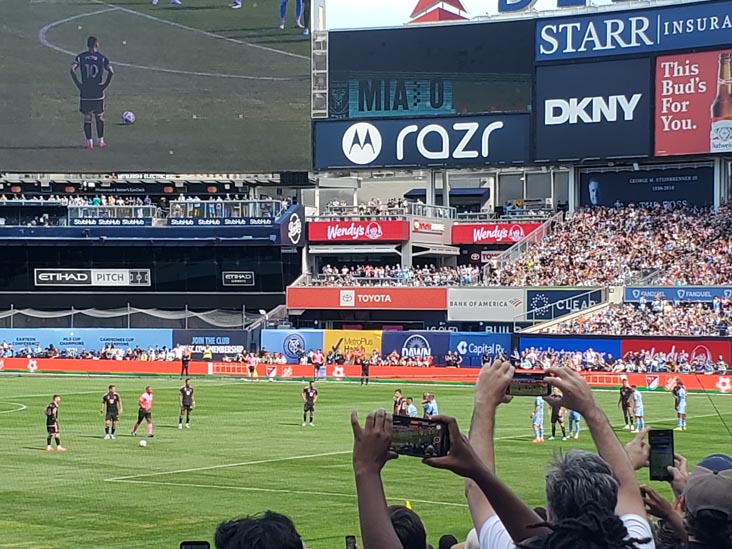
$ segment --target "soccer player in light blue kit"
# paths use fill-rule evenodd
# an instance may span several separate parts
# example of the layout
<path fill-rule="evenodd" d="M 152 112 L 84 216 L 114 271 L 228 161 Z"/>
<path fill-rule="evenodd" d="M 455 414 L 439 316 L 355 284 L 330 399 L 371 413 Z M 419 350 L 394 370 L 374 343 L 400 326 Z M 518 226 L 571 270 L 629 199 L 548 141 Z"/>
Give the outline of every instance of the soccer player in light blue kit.
<path fill-rule="evenodd" d="M 569 437 L 571 438 L 578 439 L 581 428 L 580 421 L 582 416 L 577 412 L 573 410 L 570 410 L 568 415 L 569 419 Z"/>
<path fill-rule="evenodd" d="M 637 433 L 645 427 L 644 417 L 644 412 L 642 396 L 635 385 L 631 385 L 632 393 L 632 397 L 634 405 L 634 411 L 635 423 L 631 432 Z"/>
<path fill-rule="evenodd" d="M 687 393 L 682 380 L 678 379 L 673 392 L 675 399 L 675 409 L 677 413 L 677 426 L 675 430 L 680 431 L 686 431 L 686 399 Z"/>
<path fill-rule="evenodd" d="M 532 443 L 540 443 L 544 442 L 544 412 L 545 402 L 543 398 L 537 395 L 534 402 L 535 407 L 532 416 L 532 424 L 535 437 Z"/>

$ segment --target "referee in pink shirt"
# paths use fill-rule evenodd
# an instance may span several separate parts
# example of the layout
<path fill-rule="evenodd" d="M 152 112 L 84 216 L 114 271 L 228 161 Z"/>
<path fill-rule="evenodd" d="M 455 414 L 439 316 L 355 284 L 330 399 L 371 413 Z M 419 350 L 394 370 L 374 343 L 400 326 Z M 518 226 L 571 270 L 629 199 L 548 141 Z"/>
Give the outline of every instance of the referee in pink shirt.
<path fill-rule="evenodd" d="M 153 437 L 153 426 L 151 417 L 151 413 L 153 401 L 153 395 L 151 387 L 147 386 L 139 399 L 138 419 L 133 428 L 132 436 L 137 436 L 137 430 L 144 418 L 147 422 L 148 437 Z"/>

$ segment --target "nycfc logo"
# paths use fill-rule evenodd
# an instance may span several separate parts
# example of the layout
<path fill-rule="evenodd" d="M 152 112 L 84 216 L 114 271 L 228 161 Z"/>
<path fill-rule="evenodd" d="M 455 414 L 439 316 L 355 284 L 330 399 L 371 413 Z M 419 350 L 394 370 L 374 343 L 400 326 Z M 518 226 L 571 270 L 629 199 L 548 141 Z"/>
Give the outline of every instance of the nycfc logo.
<path fill-rule="evenodd" d="M 298 214 L 294 213 L 291 217 L 288 224 L 288 237 L 292 244 L 298 244 L 300 241 L 302 233 L 302 222 Z"/>
<path fill-rule="evenodd" d="M 382 138 L 380 132 L 374 125 L 362 122 L 354 124 L 347 129 L 342 140 L 342 146 L 343 152 L 348 159 L 355 164 L 364 165 L 374 162 L 380 154 L 382 146 Z"/>
<path fill-rule="evenodd" d="M 299 358 L 302 353 L 304 352 L 305 344 L 304 338 L 298 334 L 291 334 L 286 337 L 283 342 L 283 349 L 286 355 L 292 358 Z"/>
<path fill-rule="evenodd" d="M 425 358 L 431 355 L 431 349 L 428 340 L 424 337 L 420 335 L 412 335 L 405 340 L 401 353 L 403 357 L 415 358 L 416 357 Z"/>

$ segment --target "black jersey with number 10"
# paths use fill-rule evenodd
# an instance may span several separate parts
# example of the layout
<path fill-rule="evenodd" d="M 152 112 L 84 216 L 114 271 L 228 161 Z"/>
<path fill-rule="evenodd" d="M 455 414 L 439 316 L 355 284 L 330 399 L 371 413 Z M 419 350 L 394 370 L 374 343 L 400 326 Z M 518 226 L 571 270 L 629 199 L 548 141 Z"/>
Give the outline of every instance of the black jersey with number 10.
<path fill-rule="evenodd" d="M 100 53 L 87 51 L 78 55 L 75 60 L 75 63 L 79 68 L 81 76 L 81 97 L 84 99 L 103 99 L 104 93 L 102 88 L 104 72 L 110 70 L 110 64 L 108 58 Z"/>

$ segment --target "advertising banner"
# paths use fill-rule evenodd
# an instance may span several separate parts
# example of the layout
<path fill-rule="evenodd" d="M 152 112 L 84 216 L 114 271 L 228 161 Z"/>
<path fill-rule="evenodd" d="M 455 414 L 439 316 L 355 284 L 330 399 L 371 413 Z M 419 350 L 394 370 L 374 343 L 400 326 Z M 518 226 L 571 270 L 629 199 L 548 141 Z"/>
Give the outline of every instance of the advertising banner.
<path fill-rule="evenodd" d="M 696 303 L 698 302 L 707 303 L 712 302 L 714 298 L 725 299 L 732 299 L 732 287 L 702 287 L 687 286 L 683 287 L 626 287 L 624 291 L 624 302 L 629 303 L 637 303 L 643 299 L 651 303 L 659 294 L 664 300 L 671 301 L 692 302 Z"/>
<path fill-rule="evenodd" d="M 337 350 L 344 354 L 362 349 L 369 355 L 375 350 L 381 353 L 382 345 L 382 332 L 378 330 L 324 330 L 324 337 L 323 350 L 326 354 L 331 350 Z"/>
<path fill-rule="evenodd" d="M 496 334 L 469 332 L 454 332 L 450 334 L 450 351 L 457 351 L 462 358 L 462 362 L 461 367 L 472 367 L 477 368 L 481 366 L 481 360 L 484 354 L 495 355 L 501 353 L 505 353 L 508 357 L 511 353 L 511 334 Z"/>
<path fill-rule="evenodd" d="M 527 320 L 549 320 L 597 305 L 603 302 L 603 289 L 581 288 L 556 290 L 552 289 L 527 290 Z"/>
<path fill-rule="evenodd" d="M 405 25 L 451 23 L 498 15 L 508 16 L 512 14 L 519 15 L 538 12 L 542 15 L 562 15 L 562 12 L 570 10 L 575 13 L 584 7 L 597 7 L 617 5 L 618 0 L 452 0 L 448 2 L 440 0 L 408 0 L 395 2 L 391 0 L 371 0 L 365 3 L 354 0 L 325 0 L 326 12 L 326 30 L 375 28 L 380 27 L 401 27 Z M 646 5 L 649 0 L 624 0 L 622 6 L 635 7 Z"/>
<path fill-rule="evenodd" d="M 279 243 L 286 246 L 304 246 L 306 242 L 306 232 L 305 211 L 302 206 L 296 206 L 290 208 L 285 216 L 279 219 L 278 223 L 280 227 Z"/>
<path fill-rule="evenodd" d="M 615 358 L 621 357 L 622 348 L 620 339 L 615 339 L 596 337 L 549 336 L 541 334 L 520 334 L 518 347 L 521 352 L 532 348 L 539 351 L 546 351 L 550 350 L 572 352 L 584 352 L 590 349 L 600 353 L 605 357 L 611 355 Z"/>
<path fill-rule="evenodd" d="M 109 345 L 126 350 L 138 346 L 147 350 L 149 347 L 170 348 L 173 343 L 172 329 L 98 329 L 86 328 L 64 329 L 39 328 L 37 329 L 0 329 L 0 339 L 13 346 L 16 352 L 27 346 L 34 350 L 39 346 L 44 349 L 52 345 L 61 351 L 73 349 L 78 353 L 85 349 L 89 351 L 98 351 Z"/>
<path fill-rule="evenodd" d="M 652 357 L 660 353 L 665 354 L 667 358 L 677 360 L 686 357 L 690 363 L 697 359 L 707 361 L 716 362 L 720 355 L 729 363 L 732 346 L 730 340 L 719 338 L 714 339 L 688 338 L 623 338 L 622 343 L 622 351 L 623 355 L 628 352 L 643 351 L 649 352 Z"/>
<path fill-rule="evenodd" d="M 228 330 L 224 329 L 218 330 L 202 329 L 200 330 L 173 330 L 173 344 L 178 346 L 178 344 L 191 347 L 194 359 L 200 359 L 204 349 L 208 346 L 212 349 L 214 360 L 218 360 L 226 356 L 233 357 L 239 353 L 246 354 L 249 350 L 249 333 L 245 330 Z"/>
<path fill-rule="evenodd" d="M 489 165 L 522 164 L 529 159 L 529 115 L 523 114 L 476 116 L 372 120 L 368 122 L 324 121 L 314 123 L 314 161 L 316 170 L 383 167 L 428 167 L 449 165 L 453 167 L 477 167 Z"/>
<path fill-rule="evenodd" d="M 73 218 L 69 220 L 70 226 L 128 226 L 135 227 L 152 225 L 152 218 Z"/>
<path fill-rule="evenodd" d="M 255 286 L 255 275 L 253 271 L 222 271 L 222 286 L 240 286 L 250 287 Z"/>
<path fill-rule="evenodd" d="M 542 223 L 477 223 L 475 224 L 453 224 L 452 229 L 452 244 L 512 244 L 520 241 L 540 227 Z"/>
<path fill-rule="evenodd" d="M 732 154 L 732 48 L 722 51 L 681 54 L 656 58 L 655 132 L 655 156 L 719 153 Z M 728 35 L 732 40 L 732 25 L 728 25 Z"/>
<path fill-rule="evenodd" d="M 288 362 L 297 362 L 302 354 L 312 350 L 323 349 L 324 345 L 324 334 L 323 330 L 292 330 L 264 329 L 261 334 L 261 349 L 266 350 L 272 353 L 282 353 L 288 360 Z"/>
<path fill-rule="evenodd" d="M 688 167 L 634 171 L 634 170 L 585 172 L 580 173 L 580 205 L 585 206 L 603 206 L 612 207 L 618 202 L 625 204 L 633 203 L 640 206 L 652 206 L 657 204 L 673 208 L 688 205 L 703 205 L 714 204 L 714 170 L 712 165 L 692 168 Z"/>
<path fill-rule="evenodd" d="M 648 156 L 650 148 L 651 83 L 649 77 L 650 59 L 601 62 L 560 66 L 543 66 L 537 68 L 536 129 L 536 157 L 538 161 Z"/>
<path fill-rule="evenodd" d="M 112 287 L 151 286 L 150 269 L 78 269 L 56 268 L 39 268 L 34 270 L 34 283 L 36 287 L 45 286 L 63 287 L 78 286 Z"/>
<path fill-rule="evenodd" d="M 362 309 L 401 310 L 447 310 L 447 288 L 441 288 L 359 287 L 355 288 L 292 287 L 287 289 L 287 309 Z"/>
<path fill-rule="evenodd" d="M 435 364 L 444 364 L 444 358 L 450 348 L 450 332 L 423 331 L 409 331 L 405 332 L 389 331 L 385 331 L 382 335 L 382 355 L 386 356 L 395 351 L 402 357 L 407 357 L 412 358 L 419 357 L 424 359 L 429 356 L 433 357 Z"/>
<path fill-rule="evenodd" d="M 614 11 L 592 15 L 538 20 L 536 30 L 536 62 L 620 55 L 634 55 L 653 52 L 683 50 L 722 45 L 732 43 L 732 26 L 729 21 L 732 16 L 732 2 L 692 2 L 679 6 L 618 12 Z"/>
<path fill-rule="evenodd" d="M 409 222 L 405 221 L 319 221 L 308 223 L 308 241 L 313 242 L 369 242 L 373 241 L 388 242 L 400 242 L 409 240 Z"/>
<path fill-rule="evenodd" d="M 167 225 L 172 226 L 188 226 L 192 227 L 211 226 L 230 226 L 234 227 L 241 226 L 271 226 L 275 224 L 275 218 L 271 217 L 267 218 L 197 218 L 170 217 L 167 220 Z"/>
<path fill-rule="evenodd" d="M 517 317 L 526 312 L 525 290 L 518 288 L 451 288 L 447 290 L 448 308 L 448 321 L 455 321 L 511 322 Z"/>

